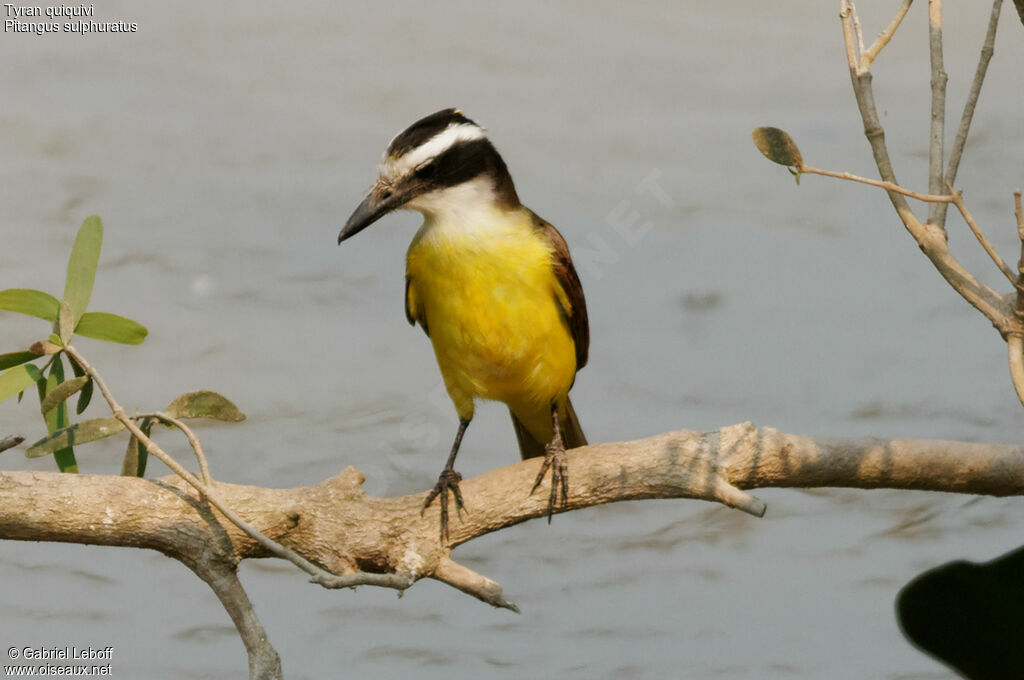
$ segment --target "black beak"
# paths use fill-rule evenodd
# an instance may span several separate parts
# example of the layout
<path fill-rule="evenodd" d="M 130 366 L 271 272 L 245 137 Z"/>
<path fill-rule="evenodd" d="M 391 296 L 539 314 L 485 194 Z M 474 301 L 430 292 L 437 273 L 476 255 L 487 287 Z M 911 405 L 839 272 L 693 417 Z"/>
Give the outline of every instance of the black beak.
<path fill-rule="evenodd" d="M 339 234 L 338 239 L 339 244 L 343 241 L 363 230 L 388 213 L 399 207 L 402 202 L 398 194 L 388 188 L 376 185 L 367 195 L 349 218 Z"/>

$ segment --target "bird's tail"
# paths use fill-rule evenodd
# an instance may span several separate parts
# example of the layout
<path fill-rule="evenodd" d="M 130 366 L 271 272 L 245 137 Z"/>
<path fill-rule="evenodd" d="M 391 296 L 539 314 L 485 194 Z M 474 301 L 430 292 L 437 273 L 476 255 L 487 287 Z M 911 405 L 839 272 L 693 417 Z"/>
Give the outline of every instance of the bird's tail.
<path fill-rule="evenodd" d="M 587 445 L 587 441 L 571 402 L 567 396 L 564 407 L 559 412 L 559 423 L 565 449 L 570 449 Z M 544 456 L 546 442 L 539 442 L 510 410 L 511 417 L 521 453 L 523 459 L 534 457 Z"/>

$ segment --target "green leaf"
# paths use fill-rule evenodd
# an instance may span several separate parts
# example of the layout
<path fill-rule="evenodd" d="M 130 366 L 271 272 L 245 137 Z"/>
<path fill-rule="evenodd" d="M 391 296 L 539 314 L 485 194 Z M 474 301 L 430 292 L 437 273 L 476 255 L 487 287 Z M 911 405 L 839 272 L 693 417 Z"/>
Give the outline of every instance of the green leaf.
<path fill-rule="evenodd" d="M 17 352 L 0 354 L 0 370 L 5 370 L 14 366 L 20 365 L 38 358 L 38 355 L 32 352 L 25 351 L 23 352 Z"/>
<path fill-rule="evenodd" d="M 141 344 L 149 332 L 146 328 L 134 321 L 115 314 L 100 312 L 87 312 L 82 317 L 75 329 L 76 334 L 96 339 L 125 344 Z"/>
<path fill-rule="evenodd" d="M 102 242 L 103 229 L 101 219 L 96 216 L 90 216 L 83 223 L 78 232 L 68 263 L 66 283 L 63 300 L 70 306 L 73 313 L 73 327 L 77 325 L 88 306 L 92 291 Z"/>
<path fill-rule="evenodd" d="M 753 141 L 757 147 L 769 160 L 782 165 L 795 168 L 799 171 L 803 166 L 802 157 L 798 148 L 790 136 L 784 131 L 778 128 L 770 127 L 758 127 L 752 133 Z"/>
<path fill-rule="evenodd" d="M 84 376 L 71 379 L 58 385 L 52 390 L 48 392 L 41 405 L 41 412 L 44 414 L 61 404 L 71 396 L 83 388 L 90 380 L 88 376 Z"/>
<path fill-rule="evenodd" d="M 57 329 L 58 337 L 60 342 L 54 344 L 60 344 L 66 347 L 70 342 L 74 330 L 73 321 L 73 311 L 66 301 L 61 300 L 57 324 Z"/>
<path fill-rule="evenodd" d="M 239 422 L 245 419 L 245 415 L 229 400 L 216 392 L 205 390 L 201 390 L 181 395 L 172 401 L 165 411 L 169 415 L 177 419 L 196 418 L 208 418 L 228 422 Z"/>
<path fill-rule="evenodd" d="M 36 382 L 36 377 L 28 370 L 30 366 L 24 365 L 19 365 L 0 374 L 0 402 L 21 392 L 32 385 Z M 38 376 L 38 369 L 36 372 Z"/>
<path fill-rule="evenodd" d="M 148 459 L 148 453 L 144 446 L 133 435 L 128 445 L 122 467 L 121 475 L 143 477 L 145 473 L 146 466 Z M 150 418 L 143 418 L 139 424 L 140 428 L 147 437 L 151 434 L 152 422 Z"/>
<path fill-rule="evenodd" d="M 93 395 L 94 383 L 90 378 L 81 391 L 77 404 L 76 411 L 76 415 L 81 415 L 86 409 Z M 82 377 L 86 375 L 84 370 L 74 359 L 69 356 L 69 361 L 76 377 Z"/>
<path fill-rule="evenodd" d="M 45 399 L 47 394 L 57 389 L 64 381 L 64 369 L 62 360 L 60 355 L 55 355 L 50 364 L 50 372 L 45 381 L 41 380 L 37 381 L 39 396 L 41 404 Z M 70 424 L 66 404 L 62 402 L 57 407 L 46 412 L 43 415 L 48 431 L 52 434 L 62 428 L 66 428 Z M 77 464 L 72 446 L 68 445 L 53 451 L 55 462 L 62 473 L 78 473 Z"/>
<path fill-rule="evenodd" d="M 91 400 L 94 389 L 94 383 L 91 378 L 90 378 L 83 388 L 79 397 L 76 408 L 76 415 L 81 415 L 87 408 Z"/>
<path fill-rule="evenodd" d="M 41 291 L 29 289 L 7 289 L 0 292 L 0 309 L 37 317 L 52 322 L 57 322 L 59 310 L 59 301 L 51 295 Z"/>
<path fill-rule="evenodd" d="M 111 436 L 118 433 L 124 429 L 124 425 L 114 417 L 107 417 L 87 420 L 68 427 L 59 429 L 34 444 L 26 452 L 26 457 L 39 457 L 65 449 L 77 444 L 84 444 Z"/>

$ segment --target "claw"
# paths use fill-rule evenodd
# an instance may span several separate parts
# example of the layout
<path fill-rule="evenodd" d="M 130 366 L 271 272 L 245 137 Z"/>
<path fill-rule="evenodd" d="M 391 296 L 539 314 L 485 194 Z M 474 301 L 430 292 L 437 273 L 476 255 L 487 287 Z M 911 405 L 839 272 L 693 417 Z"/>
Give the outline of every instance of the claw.
<path fill-rule="evenodd" d="M 453 494 L 458 515 L 461 520 L 461 512 L 465 507 L 459 484 L 462 479 L 462 475 L 452 469 L 446 468 L 441 473 L 435 486 L 428 494 L 421 511 L 421 517 L 436 497 L 440 496 L 440 537 L 442 545 L 449 541 L 448 520 L 448 504 L 449 490 Z"/>
<path fill-rule="evenodd" d="M 547 515 L 549 525 L 556 506 L 560 505 L 564 508 L 568 503 L 568 469 L 565 449 L 560 437 L 545 446 L 545 458 L 530 493 L 533 494 L 542 482 L 549 468 L 552 472 L 552 478 Z"/>

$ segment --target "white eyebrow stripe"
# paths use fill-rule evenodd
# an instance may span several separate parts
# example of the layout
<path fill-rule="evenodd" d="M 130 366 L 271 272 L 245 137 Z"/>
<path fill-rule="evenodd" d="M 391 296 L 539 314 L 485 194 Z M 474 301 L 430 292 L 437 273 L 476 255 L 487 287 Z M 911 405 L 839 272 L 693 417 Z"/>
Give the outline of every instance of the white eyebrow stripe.
<path fill-rule="evenodd" d="M 471 141 L 486 138 L 485 131 L 477 125 L 468 123 L 463 123 L 455 125 L 451 125 L 418 147 L 411 150 L 391 164 L 391 171 L 394 176 L 400 177 L 406 175 L 426 160 L 438 156 L 449 148 L 460 142 Z"/>

